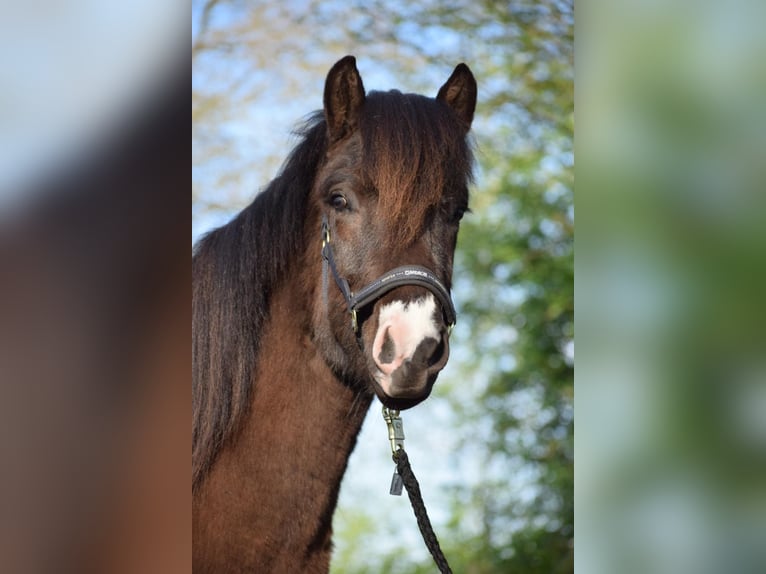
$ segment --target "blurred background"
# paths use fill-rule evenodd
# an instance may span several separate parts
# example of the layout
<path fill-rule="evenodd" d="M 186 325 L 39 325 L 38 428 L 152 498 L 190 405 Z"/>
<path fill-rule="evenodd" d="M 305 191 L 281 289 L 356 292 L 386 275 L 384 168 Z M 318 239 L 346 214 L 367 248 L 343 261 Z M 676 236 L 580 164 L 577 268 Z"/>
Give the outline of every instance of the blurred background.
<path fill-rule="evenodd" d="M 184 486 L 189 485 L 189 258 L 188 253 L 189 121 L 188 7 L 176 0 L 162 3 L 140 0 L 119 3 L 36 1 L 3 2 L 0 12 L 0 572 L 18 574 L 131 572 L 188 573 L 191 564 L 190 497 Z"/>
<path fill-rule="evenodd" d="M 453 335 L 451 359 L 428 402 L 403 414 L 407 447 L 439 539 L 456 573 L 571 572 L 573 567 L 573 229 L 574 15 L 571 1 L 514 2 L 304 1 L 282 3 L 194 1 L 192 16 L 193 110 L 192 239 L 229 219 L 277 174 L 280 163 L 296 142 L 290 131 L 322 104 L 324 79 L 331 65 L 346 54 L 354 54 L 367 91 L 395 89 L 434 96 L 458 63 L 466 61 L 476 76 L 480 93 L 473 129 L 477 161 L 471 208 L 460 229 L 453 288 L 459 319 Z M 430 573 L 435 569 L 420 536 L 407 498 L 387 494 L 393 468 L 385 425 L 376 402 L 371 409 L 346 474 L 334 523 L 336 548 L 331 571 L 341 573 Z"/>
<path fill-rule="evenodd" d="M 765 3 L 739 0 L 731 2 L 587 2 L 577 14 L 577 204 L 578 214 L 576 322 L 578 329 L 576 469 L 577 571 L 584 573 L 765 572 L 766 566 L 766 348 L 764 332 L 766 281 L 766 128 Z"/>

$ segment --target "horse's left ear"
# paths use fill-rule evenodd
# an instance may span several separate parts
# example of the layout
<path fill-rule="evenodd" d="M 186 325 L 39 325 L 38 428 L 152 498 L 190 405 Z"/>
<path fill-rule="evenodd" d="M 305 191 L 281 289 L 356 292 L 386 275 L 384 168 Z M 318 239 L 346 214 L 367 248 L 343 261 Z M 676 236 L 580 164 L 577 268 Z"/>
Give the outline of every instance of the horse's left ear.
<path fill-rule="evenodd" d="M 346 56 L 335 64 L 329 72 L 326 80 L 324 94 L 324 110 L 330 144 L 343 139 L 355 131 L 357 127 L 361 108 L 365 100 L 365 92 L 360 75 L 356 67 L 356 59 L 352 56 Z"/>
<path fill-rule="evenodd" d="M 447 81 L 440 89 L 436 99 L 445 103 L 452 109 L 463 123 L 467 132 L 470 128 L 473 119 L 477 97 L 477 85 L 474 77 L 468 66 L 461 62 L 455 69 L 450 77 Z"/>

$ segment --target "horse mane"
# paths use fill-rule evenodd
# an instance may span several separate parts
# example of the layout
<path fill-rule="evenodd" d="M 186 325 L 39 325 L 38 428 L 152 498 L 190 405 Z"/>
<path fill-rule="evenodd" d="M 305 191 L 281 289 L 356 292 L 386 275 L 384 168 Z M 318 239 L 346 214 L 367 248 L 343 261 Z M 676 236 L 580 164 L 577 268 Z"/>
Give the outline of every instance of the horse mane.
<path fill-rule="evenodd" d="M 249 409 L 261 330 L 268 315 L 270 296 L 283 280 L 289 265 L 304 248 L 304 223 L 307 215 L 308 196 L 328 146 L 325 121 L 321 111 L 314 113 L 298 133 L 303 138 L 286 160 L 280 173 L 252 202 L 230 222 L 204 236 L 194 248 L 192 267 L 193 298 L 192 307 L 192 402 L 193 412 L 192 455 L 193 491 L 200 485 L 222 447 L 237 431 Z M 396 224 L 398 241 L 412 241 L 430 209 L 436 207 L 446 185 L 464 185 L 471 174 L 472 155 L 463 128 L 448 106 L 420 95 L 392 92 L 371 92 L 367 95 L 360 120 L 362 143 L 362 170 L 368 184 L 379 192 L 378 209 Z"/>
<path fill-rule="evenodd" d="M 270 296 L 302 246 L 308 194 L 312 188 L 314 176 L 326 149 L 326 128 L 320 114 L 314 114 L 298 134 L 304 137 L 285 162 L 280 173 L 252 202 L 230 222 L 204 236 L 195 246 L 192 263 L 192 406 L 193 410 L 192 451 L 193 490 L 199 485 L 220 449 L 236 430 L 248 410 L 261 331 L 268 314 Z"/>

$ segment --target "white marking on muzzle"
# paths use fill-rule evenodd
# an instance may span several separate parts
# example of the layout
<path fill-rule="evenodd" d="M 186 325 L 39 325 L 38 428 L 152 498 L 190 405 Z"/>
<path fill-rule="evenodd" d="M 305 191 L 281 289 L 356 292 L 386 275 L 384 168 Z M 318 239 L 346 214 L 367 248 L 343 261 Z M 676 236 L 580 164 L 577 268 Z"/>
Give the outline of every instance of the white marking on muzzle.
<path fill-rule="evenodd" d="M 379 312 L 378 329 L 375 336 L 372 350 L 373 358 L 380 372 L 376 378 L 386 394 L 391 394 L 391 374 L 403 363 L 412 358 L 419 344 L 427 337 L 438 341 L 440 337 L 439 329 L 434 319 L 437 304 L 433 295 L 429 293 L 424 297 L 408 303 L 397 301 L 384 305 Z"/>

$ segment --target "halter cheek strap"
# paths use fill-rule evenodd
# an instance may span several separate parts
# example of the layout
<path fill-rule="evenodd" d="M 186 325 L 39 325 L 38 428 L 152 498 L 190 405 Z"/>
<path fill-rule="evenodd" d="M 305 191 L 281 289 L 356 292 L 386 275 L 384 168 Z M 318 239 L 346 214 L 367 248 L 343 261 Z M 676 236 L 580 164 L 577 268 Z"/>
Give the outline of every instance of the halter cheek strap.
<path fill-rule="evenodd" d="M 327 274 L 328 266 L 347 304 L 352 320 L 352 327 L 359 341 L 360 333 L 357 318 L 357 311 L 381 297 L 395 288 L 406 285 L 414 285 L 424 287 L 436 296 L 443 310 L 445 321 L 450 331 L 456 322 L 456 312 L 449 291 L 439 279 L 427 268 L 417 265 L 398 266 L 359 290 L 356 294 L 352 292 L 346 279 L 341 276 L 337 268 L 331 243 L 331 234 L 329 222 L 325 214 L 322 223 L 323 291 L 324 302 L 327 306 L 327 289 L 328 279 Z"/>

